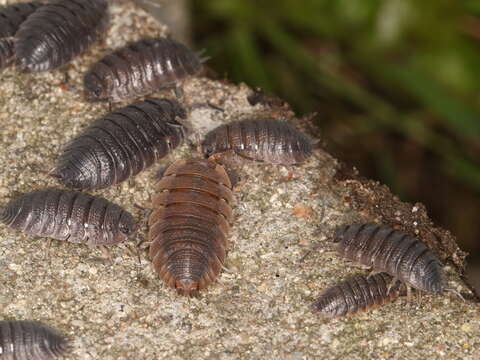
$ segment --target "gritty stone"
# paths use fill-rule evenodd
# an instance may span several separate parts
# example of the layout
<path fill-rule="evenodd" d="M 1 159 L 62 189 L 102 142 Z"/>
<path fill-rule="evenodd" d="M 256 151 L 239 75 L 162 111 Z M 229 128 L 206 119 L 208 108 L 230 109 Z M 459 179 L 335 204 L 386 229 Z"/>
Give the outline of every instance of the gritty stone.
<path fill-rule="evenodd" d="M 460 300 L 450 293 L 415 297 L 409 304 L 404 297 L 395 302 L 349 318 L 324 320 L 311 313 L 309 307 L 321 290 L 355 273 L 366 272 L 323 250 L 314 251 L 303 261 L 299 261 L 315 244 L 328 241 L 337 226 L 358 221 L 383 222 L 410 232 L 418 230 L 421 238 L 454 266 L 446 268 L 451 284 L 468 293 L 458 276 L 464 265 L 464 256 L 448 233 L 433 226 L 422 204 L 402 204 L 386 187 L 350 176 L 338 161 L 318 147 L 306 164 L 291 169 L 247 163 L 238 168 L 240 181 L 235 190 L 236 204 L 225 269 L 217 281 L 195 298 L 183 298 L 165 286 L 152 269 L 145 249 L 135 246 L 146 239 L 145 213 L 134 205 L 148 206 L 153 192 L 156 172 L 173 161 L 199 155 L 187 143 L 154 167 L 123 183 L 104 190 L 92 191 L 126 208 L 141 222 L 140 232 L 126 244 L 111 248 L 108 258 L 101 250 L 71 243 L 29 237 L 0 225 L 0 281 L 2 285 L 0 309 L 3 319 L 28 319 L 45 321 L 73 338 L 73 351 L 67 358 L 113 360 L 140 359 L 400 359 L 422 359 L 440 357 L 451 359 L 477 359 L 480 346 L 480 317 L 478 304 Z M 64 71 L 26 75 L 7 68 L 2 74 L 0 85 L 0 161 L 3 166 L 0 178 L 0 205 L 23 193 L 48 187 L 61 187 L 47 173 L 53 167 L 63 145 L 96 119 L 108 113 L 108 103 L 87 103 L 78 92 L 64 90 Z M 248 100 L 255 93 L 246 86 L 199 77 L 185 82 L 185 107 L 210 102 L 224 110 L 197 107 L 188 118 L 199 138 L 217 125 L 235 120 L 268 114 L 292 121 L 307 132 L 309 123 L 296 118 L 285 103 L 269 98 L 252 106 Z M 82 89 L 82 75 L 90 65 L 113 48 L 144 36 L 163 35 L 167 29 L 131 3 L 118 1 L 112 6 L 112 25 L 105 40 L 67 66 L 72 88 Z M 174 97 L 168 89 L 156 95 Z"/>

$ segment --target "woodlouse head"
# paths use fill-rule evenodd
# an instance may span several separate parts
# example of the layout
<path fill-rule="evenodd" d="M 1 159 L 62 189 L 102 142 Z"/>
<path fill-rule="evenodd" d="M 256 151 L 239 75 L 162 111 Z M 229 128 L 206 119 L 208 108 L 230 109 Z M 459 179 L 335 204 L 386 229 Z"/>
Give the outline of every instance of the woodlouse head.
<path fill-rule="evenodd" d="M 84 78 L 84 96 L 87 101 L 109 101 L 111 91 L 110 87 L 114 85 L 112 81 L 107 81 L 103 80 L 97 76 L 95 74 L 93 71 L 89 71 Z"/>
<path fill-rule="evenodd" d="M 441 264 L 435 260 L 431 260 L 425 267 L 420 265 L 416 266 L 412 269 L 412 273 L 408 280 L 408 284 L 417 289 L 425 292 L 430 293 L 436 294 L 441 293 L 446 290 L 447 284 L 446 277 Z"/>
<path fill-rule="evenodd" d="M 124 211 L 121 215 L 119 221 L 118 228 L 121 234 L 120 236 L 125 239 L 132 235 L 132 234 L 136 232 L 138 226 L 134 219 L 130 213 Z"/>

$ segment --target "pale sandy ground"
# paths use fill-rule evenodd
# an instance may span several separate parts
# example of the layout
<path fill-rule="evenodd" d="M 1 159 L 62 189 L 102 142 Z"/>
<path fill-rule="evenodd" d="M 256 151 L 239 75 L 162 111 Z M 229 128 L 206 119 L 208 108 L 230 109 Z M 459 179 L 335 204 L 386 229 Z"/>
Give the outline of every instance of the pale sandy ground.
<path fill-rule="evenodd" d="M 404 299 L 355 317 L 331 321 L 318 318 L 309 311 L 309 305 L 323 288 L 351 274 L 362 271 L 333 256 L 316 252 L 299 265 L 299 260 L 311 245 L 324 239 L 335 226 L 354 221 L 378 220 L 367 210 L 358 212 L 350 206 L 348 188 L 332 180 L 337 162 L 319 149 L 313 158 L 294 172 L 291 180 L 286 169 L 266 166 L 245 166 L 241 174 L 243 180 L 236 192 L 235 218 L 226 266 L 218 281 L 195 299 L 183 298 L 164 286 L 153 271 L 144 251 L 140 261 L 123 246 L 112 248 L 112 263 L 99 250 L 69 243 L 29 238 L 0 225 L 0 313 L 2 319 L 34 319 L 44 321 L 60 329 L 74 339 L 71 359 L 340 359 L 480 359 L 480 308 L 447 295 L 437 296 L 425 295 L 409 304 Z M 2 167 L 0 178 L 0 203 L 5 203 L 20 193 L 57 185 L 47 173 L 53 166 L 62 145 L 98 117 L 107 113 L 107 104 L 88 104 L 77 94 L 62 89 L 63 73 L 35 74 L 19 74 L 12 69 L 1 73 L 0 92 L 0 160 Z M 187 104 L 210 101 L 221 106 L 225 112 L 204 109 L 194 111 L 190 117 L 195 129 L 204 131 L 221 123 L 265 111 L 261 105 L 251 107 L 246 99 L 250 89 L 200 78 L 185 85 Z M 81 87 L 81 76 L 91 63 L 112 48 L 143 35 L 163 34 L 163 29 L 133 6 L 117 4 L 113 9 L 113 23 L 105 43 L 98 45 L 67 68 L 74 86 Z M 153 191 L 153 176 L 157 168 L 174 160 L 191 156 L 193 151 L 185 144 L 160 164 L 130 181 L 108 189 L 94 192 L 122 205 L 140 219 L 143 213 L 134 207 L 135 203 L 147 206 Z M 144 225 L 137 236 L 129 242 L 133 245 L 147 235 Z M 306 214 L 293 212 L 294 206 L 308 210 Z"/>

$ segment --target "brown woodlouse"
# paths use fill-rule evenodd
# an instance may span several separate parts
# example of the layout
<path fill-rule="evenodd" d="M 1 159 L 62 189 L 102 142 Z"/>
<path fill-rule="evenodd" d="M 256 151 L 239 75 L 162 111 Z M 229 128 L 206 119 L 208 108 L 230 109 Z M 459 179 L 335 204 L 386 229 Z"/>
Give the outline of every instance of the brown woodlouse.
<path fill-rule="evenodd" d="M 98 39 L 105 30 L 108 20 L 107 2 L 103 0 L 55 0 L 41 7 L 23 22 L 15 36 L 15 53 L 17 65 L 24 71 L 39 72 L 53 70 L 69 62 L 76 56 L 83 52 Z"/>
<path fill-rule="evenodd" d="M 222 267 L 226 256 L 227 236 L 232 218 L 232 211 L 233 195 L 231 189 L 231 182 L 228 175 L 222 166 L 206 159 L 178 160 L 166 170 L 164 176 L 157 185 L 157 192 L 152 201 L 154 209 L 149 219 L 149 239 L 151 243 L 149 253 L 154 268 L 161 278 L 172 288 L 176 288 L 179 294 L 190 296 L 196 295 L 199 291 L 215 281 Z"/>
<path fill-rule="evenodd" d="M 0 8 L 0 38 L 4 38 L 13 37 L 16 33 L 20 25 L 35 11 L 42 5 L 40 2 L 30 2 L 26 3 L 18 3 L 8 6 Z"/>
<path fill-rule="evenodd" d="M 34 321 L 0 321 L 0 358 L 3 360 L 47 360 L 56 358 L 61 356 L 68 352 L 70 347 L 68 340 L 54 329 L 40 322 Z"/>
<path fill-rule="evenodd" d="M 149 167 L 156 161 L 165 156 L 179 145 L 185 137 L 187 130 L 176 118 L 186 119 L 186 112 L 177 101 L 165 99 L 151 98 L 131 104 L 117 110 L 96 121 L 70 142 L 65 147 L 51 175 L 58 178 L 60 182 L 69 187 L 82 189 L 91 188 L 104 188 L 123 181 Z"/>
<path fill-rule="evenodd" d="M 125 211 L 121 207 L 106 200 L 106 199 L 75 191 L 51 189 L 30 192 L 11 202 L 4 207 L 0 208 L 0 221 L 14 229 L 24 232 L 30 235 L 46 237 L 78 243 L 82 243 L 90 246 L 113 245 L 121 242 L 136 231 L 137 226 L 131 214 Z"/>
<path fill-rule="evenodd" d="M 392 277 L 385 273 L 379 273 L 369 277 L 362 275 L 357 275 L 350 277 L 323 291 L 312 306 L 312 310 L 324 317 L 331 318 L 347 316 L 379 306 L 392 301 L 399 296 L 400 287 L 397 285 L 389 290 L 389 285 L 392 281 Z"/>
<path fill-rule="evenodd" d="M 222 125 L 213 130 L 207 134 L 202 144 L 202 152 L 207 156 L 233 153 L 243 158 L 251 160 L 276 164 L 289 165 L 298 164 L 304 162 L 312 153 L 312 143 L 310 139 L 302 133 L 286 122 L 271 118 L 262 118 L 258 119 L 249 119 L 237 121 Z"/>
<path fill-rule="evenodd" d="M 354 262 L 369 266 L 378 271 L 385 272 L 416 289 L 429 293 L 439 293 L 446 290 L 446 278 L 441 263 L 431 250 L 416 238 L 401 231 L 374 224 L 353 224 L 337 228 L 334 239 L 338 253 L 345 258 Z"/>
<path fill-rule="evenodd" d="M 106 56 L 94 65 L 86 74 L 84 78 L 85 97 L 89 100 L 94 101 L 103 100 L 113 102 L 123 101 L 150 94 L 159 90 L 176 84 L 187 77 L 197 74 L 201 69 L 202 60 L 192 51 L 182 44 L 168 38 L 147 38 L 123 47 Z"/>

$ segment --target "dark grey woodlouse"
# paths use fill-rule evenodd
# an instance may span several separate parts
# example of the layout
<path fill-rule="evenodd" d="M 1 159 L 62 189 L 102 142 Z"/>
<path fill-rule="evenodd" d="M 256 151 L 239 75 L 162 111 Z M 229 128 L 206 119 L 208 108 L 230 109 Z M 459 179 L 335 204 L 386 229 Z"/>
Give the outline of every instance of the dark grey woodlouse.
<path fill-rule="evenodd" d="M 53 70 L 69 62 L 75 57 L 83 52 L 98 39 L 105 30 L 108 20 L 107 2 L 103 0 L 54 0 L 38 9 L 21 24 L 19 29 L 15 36 L 15 53 L 17 65 L 24 71 L 39 72 Z"/>
<path fill-rule="evenodd" d="M 19 27 L 27 18 L 29 16 L 43 4 L 39 2 L 28 2 L 26 3 L 18 3 L 7 6 L 0 8 L 0 38 L 4 38 L 13 37 L 16 33 Z"/>
<path fill-rule="evenodd" d="M 334 239 L 338 253 L 348 260 L 372 267 L 376 271 L 385 272 L 416 289 L 429 293 L 439 293 L 446 290 L 446 278 L 441 263 L 431 250 L 416 238 L 401 231 L 374 224 L 355 224 L 340 227 L 336 232 Z"/>
<path fill-rule="evenodd" d="M 186 119 L 186 112 L 177 101 L 165 99 L 150 98 L 132 104 L 117 110 L 96 121 L 65 146 L 55 168 L 51 174 L 66 186 L 80 189 L 93 188 L 104 188 L 123 181 L 147 168 L 166 155 L 180 144 L 186 135 L 187 129 L 177 119 Z"/>
<path fill-rule="evenodd" d="M 136 231 L 137 226 L 131 214 L 125 211 L 121 207 L 106 200 L 106 199 L 75 191 L 52 189 L 29 192 L 11 202 L 4 207 L 0 208 L 0 221 L 12 228 L 34 236 L 50 237 L 56 239 L 85 244 L 90 246 L 113 245 L 124 241 L 129 236 Z"/>
<path fill-rule="evenodd" d="M 189 76 L 197 74 L 201 69 L 201 59 L 192 51 L 182 44 L 172 39 L 164 38 L 148 38 L 130 44 L 113 52 L 94 64 L 84 77 L 85 96 L 88 100 L 95 101 L 103 100 L 113 102 L 123 101 L 136 98 L 153 93 L 160 89 L 174 85 Z"/>
<path fill-rule="evenodd" d="M 312 143 L 310 139 L 302 133 L 286 122 L 270 118 L 250 119 L 225 124 L 218 127 L 207 134 L 202 144 L 202 151 L 206 156 L 219 155 L 233 153 L 246 159 L 276 164 L 290 165 L 302 163 L 312 154 Z"/>
<path fill-rule="evenodd" d="M 157 185 L 157 192 L 152 201 L 153 210 L 149 219 L 149 239 L 151 243 L 149 253 L 154 268 L 162 280 L 169 286 L 176 289 L 179 294 L 189 296 L 197 295 L 199 291 L 215 281 L 220 272 L 226 256 L 227 237 L 232 219 L 232 212 L 231 205 L 233 201 L 232 186 L 228 175 L 221 165 L 206 159 L 191 159 L 174 162 L 165 172 L 164 176 Z"/>
<path fill-rule="evenodd" d="M 355 275 L 323 291 L 311 307 L 313 311 L 324 317 L 329 318 L 349 316 L 359 312 L 383 305 L 394 300 L 399 296 L 400 288 L 397 284 L 389 290 L 389 286 L 393 278 L 385 273 L 379 273 L 369 277 L 362 275 Z"/>
<path fill-rule="evenodd" d="M 70 347 L 68 339 L 50 327 L 40 322 L 34 321 L 0 321 L 0 358 L 3 360 L 48 360 L 60 357 L 68 352 Z"/>

